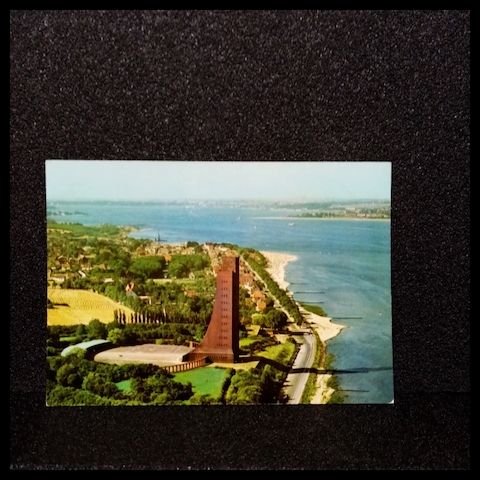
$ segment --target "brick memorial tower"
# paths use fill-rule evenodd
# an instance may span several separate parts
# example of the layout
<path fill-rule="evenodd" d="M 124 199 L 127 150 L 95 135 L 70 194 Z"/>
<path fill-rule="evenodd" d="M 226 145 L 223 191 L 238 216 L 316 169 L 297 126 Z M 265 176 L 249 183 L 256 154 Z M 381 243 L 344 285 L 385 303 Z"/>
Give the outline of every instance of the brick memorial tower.
<path fill-rule="evenodd" d="M 212 316 L 206 333 L 200 345 L 189 355 L 189 359 L 194 360 L 205 356 L 216 362 L 232 363 L 238 360 L 239 350 L 239 257 L 229 256 L 225 256 L 220 270 L 218 271 L 216 281 L 216 292 Z"/>

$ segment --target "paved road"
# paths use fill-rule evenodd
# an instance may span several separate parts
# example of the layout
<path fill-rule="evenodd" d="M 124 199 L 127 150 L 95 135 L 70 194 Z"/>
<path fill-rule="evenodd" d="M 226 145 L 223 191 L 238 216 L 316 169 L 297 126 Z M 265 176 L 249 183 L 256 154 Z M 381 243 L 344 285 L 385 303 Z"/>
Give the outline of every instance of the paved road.
<path fill-rule="evenodd" d="M 287 404 L 299 404 L 309 376 L 309 372 L 291 372 L 287 376 L 284 385 L 284 389 L 289 398 Z M 301 346 L 291 370 L 302 369 L 310 369 L 313 365 L 316 349 L 316 337 L 311 333 L 304 333 L 303 337 L 304 342 Z"/>

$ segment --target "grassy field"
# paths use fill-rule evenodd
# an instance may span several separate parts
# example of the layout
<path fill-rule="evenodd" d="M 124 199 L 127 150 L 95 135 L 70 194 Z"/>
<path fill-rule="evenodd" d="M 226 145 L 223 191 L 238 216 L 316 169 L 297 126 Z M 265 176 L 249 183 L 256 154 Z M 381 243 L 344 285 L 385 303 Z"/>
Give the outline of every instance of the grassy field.
<path fill-rule="evenodd" d="M 112 322 L 114 318 L 113 313 L 115 309 L 121 309 L 129 316 L 133 311 L 127 307 L 121 305 L 106 297 L 96 293 L 84 290 L 52 288 L 48 288 L 48 298 L 55 304 L 66 304 L 64 305 L 56 305 L 52 308 L 47 308 L 47 321 L 48 325 L 62 325 L 87 324 L 93 319 L 97 319 L 105 323 Z"/>
<path fill-rule="evenodd" d="M 48 229 L 64 232 L 77 236 L 111 237 L 118 235 L 123 231 L 128 231 L 134 229 L 126 227 L 122 228 L 112 225 L 88 226 L 76 223 L 58 223 L 50 219 L 47 224 Z"/>
<path fill-rule="evenodd" d="M 262 341 L 263 339 L 264 341 L 264 337 L 252 336 L 248 336 L 250 337 L 241 338 L 239 341 L 240 348 L 246 347 L 251 345 Z"/>
<path fill-rule="evenodd" d="M 220 397 L 223 383 L 228 373 L 227 369 L 218 368 L 202 367 L 191 370 L 174 374 L 174 380 L 184 384 L 190 382 L 194 392 L 203 395 L 209 395 L 215 398 Z"/>
<path fill-rule="evenodd" d="M 257 352 L 257 355 L 276 361 L 283 364 L 283 365 L 288 366 L 295 351 L 295 344 L 288 342 L 283 343 L 285 344 L 276 345 L 268 347 L 263 351 Z"/>
<path fill-rule="evenodd" d="M 215 362 L 210 365 L 209 364 L 209 368 L 222 368 L 227 369 L 232 368 L 236 370 L 248 370 L 252 368 L 256 368 L 258 365 L 259 361 L 257 360 L 252 360 L 252 361 L 237 363 L 231 363 Z"/>

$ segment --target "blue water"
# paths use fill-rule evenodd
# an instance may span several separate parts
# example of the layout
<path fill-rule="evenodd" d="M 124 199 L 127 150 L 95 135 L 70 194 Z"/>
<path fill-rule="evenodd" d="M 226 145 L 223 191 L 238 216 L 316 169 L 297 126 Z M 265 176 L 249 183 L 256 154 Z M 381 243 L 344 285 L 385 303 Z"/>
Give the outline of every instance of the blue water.
<path fill-rule="evenodd" d="M 182 242 L 190 240 L 234 243 L 258 249 L 292 253 L 298 257 L 297 261 L 289 263 L 286 270 L 286 278 L 295 297 L 299 300 L 321 305 L 335 321 L 347 326 L 336 338 L 328 342 L 328 351 L 335 355 L 334 367 L 341 387 L 347 392 L 346 403 L 389 403 L 393 398 L 393 384 L 391 328 L 390 261 L 390 222 L 334 220 L 286 219 L 285 215 L 298 213 L 285 209 L 241 206 L 145 203 L 71 202 L 51 202 L 51 210 L 84 213 L 65 216 L 53 216 L 57 221 L 78 222 L 90 225 L 108 223 L 119 225 L 134 225 L 141 229 L 132 235 L 141 238 L 154 238 L 158 233 L 165 242 Z M 298 292 L 323 292 L 319 293 L 302 293 Z"/>

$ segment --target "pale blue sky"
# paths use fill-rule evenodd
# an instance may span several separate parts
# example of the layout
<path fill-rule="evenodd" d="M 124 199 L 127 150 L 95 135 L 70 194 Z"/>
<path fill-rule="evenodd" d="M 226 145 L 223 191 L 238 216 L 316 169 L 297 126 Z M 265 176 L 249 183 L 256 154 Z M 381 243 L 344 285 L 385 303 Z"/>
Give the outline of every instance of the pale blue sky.
<path fill-rule="evenodd" d="M 46 164 L 46 184 L 48 200 L 166 200 L 227 199 L 290 200 L 374 199 L 390 199 L 391 183 L 391 162 L 214 162 L 124 161 L 76 161 L 48 160 Z"/>

